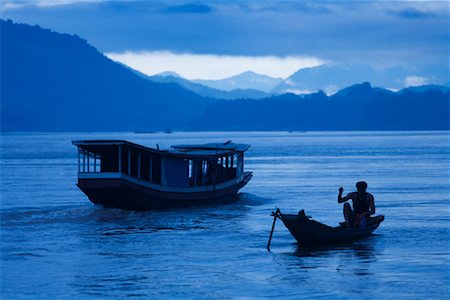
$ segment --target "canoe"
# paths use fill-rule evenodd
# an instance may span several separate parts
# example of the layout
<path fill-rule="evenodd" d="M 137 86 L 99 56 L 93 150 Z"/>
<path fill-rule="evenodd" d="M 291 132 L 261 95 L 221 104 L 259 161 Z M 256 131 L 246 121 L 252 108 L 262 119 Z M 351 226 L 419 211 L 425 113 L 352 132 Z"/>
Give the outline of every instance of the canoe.
<path fill-rule="evenodd" d="M 278 209 L 274 214 L 275 218 L 281 219 L 286 227 L 297 241 L 301 245 L 334 244 L 359 239 L 369 236 L 376 230 L 384 219 L 383 215 L 372 217 L 368 220 L 366 225 L 362 227 L 361 226 L 349 227 L 342 223 L 336 227 L 331 227 L 317 221 L 313 220 L 305 214 L 304 210 L 301 210 L 297 215 L 291 214 L 282 214 Z"/>

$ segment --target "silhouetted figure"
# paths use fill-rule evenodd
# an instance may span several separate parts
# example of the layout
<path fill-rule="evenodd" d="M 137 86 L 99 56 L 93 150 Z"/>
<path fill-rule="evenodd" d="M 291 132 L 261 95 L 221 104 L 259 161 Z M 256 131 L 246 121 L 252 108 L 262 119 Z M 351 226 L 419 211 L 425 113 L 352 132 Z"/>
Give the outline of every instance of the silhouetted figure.
<path fill-rule="evenodd" d="M 346 223 L 350 226 L 359 225 L 363 227 L 365 226 L 367 221 L 371 215 L 375 214 L 375 209 L 374 198 L 371 194 L 366 192 L 367 186 L 367 182 L 361 181 L 356 183 L 357 191 L 350 193 L 344 197 L 341 196 L 344 190 L 342 187 L 339 188 L 338 203 L 342 203 L 352 199 L 353 209 L 350 207 L 349 203 L 344 203 L 343 211 Z"/>

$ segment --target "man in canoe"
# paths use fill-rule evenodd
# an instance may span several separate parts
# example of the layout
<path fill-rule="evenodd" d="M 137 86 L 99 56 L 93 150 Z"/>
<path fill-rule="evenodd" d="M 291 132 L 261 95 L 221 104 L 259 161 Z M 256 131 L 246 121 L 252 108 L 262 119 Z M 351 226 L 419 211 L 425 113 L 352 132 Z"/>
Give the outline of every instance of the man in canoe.
<path fill-rule="evenodd" d="M 367 186 L 367 182 L 361 181 L 356 183 L 357 191 L 350 193 L 344 197 L 341 196 L 344 190 L 342 187 L 339 188 L 338 203 L 342 203 L 352 199 L 353 209 L 350 207 L 349 203 L 345 203 L 343 209 L 345 220 L 348 226 L 360 225 L 361 227 L 365 227 L 367 221 L 371 215 L 375 214 L 375 209 L 374 198 L 372 194 L 366 192 Z"/>

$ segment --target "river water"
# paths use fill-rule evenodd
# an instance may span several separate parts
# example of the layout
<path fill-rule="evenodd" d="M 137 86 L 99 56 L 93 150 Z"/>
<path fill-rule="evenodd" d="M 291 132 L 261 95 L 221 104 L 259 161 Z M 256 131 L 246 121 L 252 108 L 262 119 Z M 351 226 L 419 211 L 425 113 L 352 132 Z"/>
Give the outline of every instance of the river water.
<path fill-rule="evenodd" d="M 22 133 L 1 135 L 1 299 L 31 298 L 36 299 L 173 299 L 184 298 L 207 299 L 216 298 L 235 299 L 273 298 L 302 299 L 329 298 L 338 299 L 410 299 L 415 298 L 448 299 L 450 295 L 450 132 L 209 132 L 205 133 L 140 134 L 126 133 Z M 161 148 L 176 144 L 228 141 L 247 143 L 252 145 L 246 156 L 246 170 L 252 170 L 255 176 L 241 192 L 238 202 L 224 205 L 160 211 L 132 212 L 93 206 L 75 185 L 77 168 L 76 149 L 70 142 L 76 139 L 125 139 L 152 147 L 158 143 Z M 346 192 L 354 191 L 355 181 L 366 180 L 376 201 L 377 213 L 385 215 L 386 219 L 372 237 L 343 246 L 311 249 L 300 248 L 281 222 L 277 223 L 270 253 L 265 250 L 272 222 L 271 211 L 277 207 L 286 213 L 296 213 L 302 208 L 317 221 L 336 226 L 342 219 L 342 205 L 336 202 L 338 187 L 343 186 Z"/>

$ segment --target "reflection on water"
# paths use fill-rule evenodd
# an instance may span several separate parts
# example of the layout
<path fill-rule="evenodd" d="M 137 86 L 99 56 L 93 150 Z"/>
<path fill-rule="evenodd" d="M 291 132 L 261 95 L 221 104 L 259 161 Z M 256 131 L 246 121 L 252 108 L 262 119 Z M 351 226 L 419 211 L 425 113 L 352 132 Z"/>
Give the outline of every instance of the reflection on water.
<path fill-rule="evenodd" d="M 93 298 L 123 299 L 129 297 L 145 299 L 208 298 L 227 298 L 350 299 L 366 297 L 383 298 L 449 298 L 450 274 L 447 267 L 450 262 L 450 209 L 449 188 L 450 140 L 448 132 L 308 133 L 291 133 L 273 132 L 237 133 L 185 133 L 137 135 L 131 133 L 8 135 L 2 136 L 1 178 L 0 295 L 2 299 L 31 298 L 53 299 L 68 298 L 76 299 Z M 254 177 L 232 203 L 215 206 L 195 207 L 161 211 L 134 212 L 103 208 L 92 205 L 76 186 L 76 151 L 69 142 L 74 139 L 101 139 L 125 139 L 145 145 L 168 145 L 232 140 L 252 144 L 246 162 L 246 168 L 254 172 Z M 369 182 L 369 191 L 374 194 L 378 212 L 387 217 L 373 236 L 358 241 L 327 247 L 301 247 L 281 224 L 277 222 L 270 253 L 265 250 L 273 219 L 269 214 L 277 206 L 287 213 L 297 213 L 301 208 L 318 221 L 334 227 L 342 220 L 342 206 L 336 203 L 337 188 L 343 185 L 349 191 L 360 178 Z"/>
<path fill-rule="evenodd" d="M 302 246 L 295 244 L 295 251 L 287 254 L 289 256 L 287 257 L 294 256 L 299 259 L 289 259 L 289 267 L 297 267 L 301 269 L 330 268 L 330 261 L 334 262 L 336 271 L 339 272 L 348 273 L 350 269 L 354 275 L 374 275 L 370 270 L 370 264 L 377 261 L 376 256 L 376 237 L 369 237 L 363 240 L 344 243 L 337 245 L 328 245 Z"/>
<path fill-rule="evenodd" d="M 355 241 L 348 241 L 336 244 L 330 245 L 302 245 L 298 244 L 296 250 L 294 254 L 299 257 L 308 257 L 312 256 L 316 257 L 339 252 L 340 251 L 350 251 L 355 254 L 363 256 L 369 254 L 373 251 L 373 246 L 375 235 L 373 235 L 368 237 L 361 240 Z"/>

